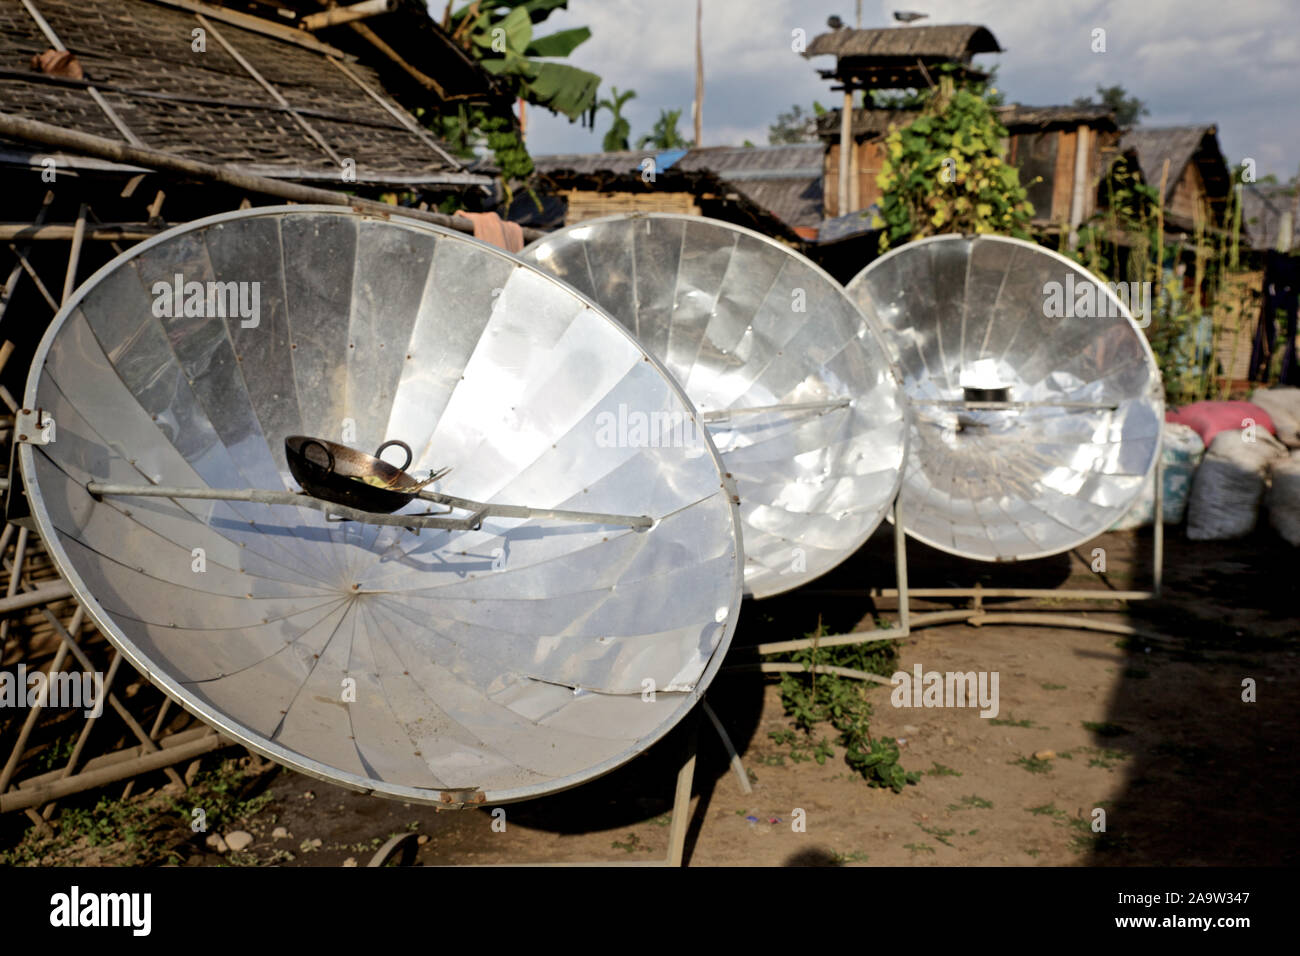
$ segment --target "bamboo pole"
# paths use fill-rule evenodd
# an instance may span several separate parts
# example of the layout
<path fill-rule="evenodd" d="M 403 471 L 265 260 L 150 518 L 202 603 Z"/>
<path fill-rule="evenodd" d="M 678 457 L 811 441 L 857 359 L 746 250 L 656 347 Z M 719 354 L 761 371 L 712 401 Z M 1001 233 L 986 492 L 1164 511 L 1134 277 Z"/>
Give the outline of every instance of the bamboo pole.
<path fill-rule="evenodd" d="M 72 776 L 80 759 L 89 736 L 97 721 L 103 714 L 102 709 L 100 714 L 86 717 L 74 745 L 73 750 L 63 768 L 58 774 L 59 780 Z M 121 654 L 114 654 L 110 667 L 104 678 L 103 692 L 110 690 L 118 672 L 123 658 Z M 57 803 L 49 803 L 40 812 L 42 819 L 49 820 L 57 807 Z"/>
<path fill-rule="evenodd" d="M 5 595 L 6 599 L 12 599 L 18 594 L 20 581 L 29 537 L 29 530 L 25 527 L 19 527 L 14 557 L 10 570 L 10 574 Z M 9 634 L 9 620 L 0 621 L 0 647 Z"/>
<path fill-rule="evenodd" d="M 1096 589 L 1076 589 L 988 588 L 980 587 L 978 593 L 983 598 L 1021 598 L 1052 597 L 1067 600 L 1106 600 L 1121 601 L 1150 599 L 1150 591 L 1112 591 Z M 912 597 L 931 598 L 973 597 L 977 592 L 975 588 L 911 588 L 910 593 Z M 870 589 L 865 595 L 871 597 L 898 597 L 896 588 Z M 808 594 L 852 593 L 859 594 L 862 592 L 837 592 L 815 591 Z"/>
<path fill-rule="evenodd" d="M 60 303 L 66 304 L 76 286 L 76 278 L 86 229 L 87 205 L 83 202 L 79 208 L 78 216 L 71 239 L 71 245 Z"/>
<path fill-rule="evenodd" d="M 889 642 L 908 636 L 900 627 L 870 631 L 854 632 L 827 637 L 794 639 L 789 641 L 764 643 L 744 648 L 736 648 L 735 652 L 740 653 L 747 650 L 763 655 L 792 652 L 815 647 L 825 648 L 850 645 L 859 646 Z"/>
<path fill-rule="evenodd" d="M 1193 339 L 1194 343 L 1199 343 L 1202 314 L 1202 285 L 1207 256 L 1204 244 L 1205 237 L 1204 228 L 1206 218 L 1200 200 L 1193 204 L 1194 267 L 1191 303 L 1197 326 Z M 1203 401 L 1207 396 L 1213 364 L 1213 333 L 1210 345 L 1211 354 L 1204 370 L 1199 370 L 1197 385 L 1195 394 L 1197 401 Z M 1197 358 L 1194 344 L 1193 349 L 1193 362 Z"/>
<path fill-rule="evenodd" d="M 299 20 L 300 27 L 311 32 L 331 26 L 350 22 L 390 12 L 396 7 L 396 0 L 365 0 L 348 6 L 335 7 L 319 13 L 305 15 Z"/>
<path fill-rule="evenodd" d="M 31 734 L 35 727 L 44 708 L 44 702 L 39 700 L 29 709 L 9 757 L 0 772 L 0 795 L 5 791 L 13 777 Z M 62 668 L 67 656 L 67 644 L 61 644 L 51 665 L 48 677 L 52 679 Z"/>
<path fill-rule="evenodd" d="M 35 590 L 0 598 L 0 614 L 5 614 L 39 605 L 51 603 L 71 597 L 72 591 L 69 585 L 61 580 L 38 586 Z"/>
<path fill-rule="evenodd" d="M 20 260 L 13 268 L 4 286 L 0 291 L 0 320 L 1 322 L 13 295 L 18 281 L 22 274 L 23 268 Z M 54 191 L 47 190 L 43 199 L 41 207 L 30 225 L 34 227 L 40 227 L 44 221 L 54 200 Z M 23 246 L 22 250 L 24 254 L 30 250 L 30 246 Z M 13 343 L 6 342 L 11 353 Z M 4 359 L 8 360 L 9 354 L 5 352 Z"/>
<path fill-rule="evenodd" d="M 881 676 L 854 669 L 831 665 L 814 665 L 807 668 L 804 664 L 783 662 L 764 662 L 760 663 L 743 663 L 724 666 L 723 671 L 757 670 L 763 673 L 803 673 L 826 674 L 844 677 L 891 686 L 891 681 Z"/>
<path fill-rule="evenodd" d="M 376 49 L 400 68 L 419 84 L 446 102 L 452 99 L 438 82 L 417 69 L 400 56 L 393 48 L 386 43 L 364 23 L 354 21 L 347 25 L 360 35 Z"/>
<path fill-rule="evenodd" d="M 0 227 L 0 241 L 18 241 L 27 242 L 35 240 L 66 241 L 75 238 L 77 226 L 65 224 L 38 225 L 23 223 L 2 223 Z M 140 240 L 152 237 L 163 231 L 163 227 L 151 226 L 145 223 L 116 223 L 84 228 L 83 240 Z"/>
<path fill-rule="evenodd" d="M 463 233 L 474 233 L 473 224 L 467 219 L 411 208 L 394 206 L 326 189 L 277 180 L 239 170 L 233 167 L 206 163 L 148 147 L 135 147 L 106 138 L 29 119 L 9 113 L 0 113 L 0 134 L 118 162 L 188 175 L 218 182 L 252 193 L 273 196 L 294 202 L 346 206 L 363 213 L 384 217 L 398 216 L 428 222 Z M 545 233 L 525 227 L 522 233 L 527 240 L 539 238 Z"/>
<path fill-rule="evenodd" d="M 1076 618 L 1061 614 L 1018 612 L 983 614 L 973 616 L 967 622 L 974 626 L 984 626 L 990 624 L 1004 624 L 1018 626 L 1044 626 L 1096 631 L 1127 636 L 1138 636 L 1146 638 L 1163 639 L 1163 635 L 1157 635 L 1129 625 L 1104 621 Z"/>
<path fill-rule="evenodd" d="M 172 768 L 176 764 L 232 744 L 218 734 L 212 733 L 193 742 L 167 749 L 156 750 L 134 759 L 95 770 L 85 770 L 74 776 L 48 784 L 21 788 L 10 793 L 0 794 L 0 813 L 28 808 L 155 770 Z"/>
<path fill-rule="evenodd" d="M 1157 233 L 1155 271 L 1156 275 L 1155 284 L 1155 299 L 1159 301 L 1162 289 L 1163 275 L 1164 210 L 1165 198 L 1170 162 L 1167 158 L 1163 162 L 1158 196 L 1157 211 Z"/>
<path fill-rule="evenodd" d="M 133 761 L 151 752 L 139 745 L 135 745 L 103 754 L 87 759 L 81 772 L 92 771 Z M 167 736 L 159 742 L 162 750 L 169 751 L 215 733 L 209 725 L 202 724 Z M 66 775 L 61 768 L 24 778 L 16 784 L 15 790 L 21 790 L 64 779 Z"/>
<path fill-rule="evenodd" d="M 327 56 L 353 61 L 357 58 L 321 41 L 309 32 L 287 25 L 282 25 L 262 16 L 256 16 L 198 0 L 148 0 L 150 2 L 185 10 L 197 14 L 205 14 L 210 18 L 277 39 L 294 44 Z M 323 6 L 328 4 L 322 0 Z"/>
<path fill-rule="evenodd" d="M 94 673 L 95 669 L 92 663 L 77 643 L 75 634 L 80 626 L 80 619 L 84 609 L 79 605 L 70 633 L 46 607 L 42 612 L 86 671 Z M 109 704 L 145 748 L 152 751 L 158 751 L 158 746 L 150 738 L 115 693 L 106 689 L 102 692 Z M 179 776 L 167 764 L 167 772 L 176 782 L 181 783 Z"/>
<path fill-rule="evenodd" d="M 157 741 L 169 712 L 172 702 L 171 698 L 164 694 L 163 700 L 149 733 L 150 739 Z M 126 784 L 121 799 L 125 800 L 130 797 L 134 786 L 134 779 Z M 190 781 L 186 779 L 186 786 Z"/>
<path fill-rule="evenodd" d="M 59 304 L 53 297 L 28 259 L 27 252 L 31 247 L 20 249 L 13 242 L 7 246 L 17 257 L 21 267 L 29 276 L 46 302 L 54 313 L 59 312 Z"/>

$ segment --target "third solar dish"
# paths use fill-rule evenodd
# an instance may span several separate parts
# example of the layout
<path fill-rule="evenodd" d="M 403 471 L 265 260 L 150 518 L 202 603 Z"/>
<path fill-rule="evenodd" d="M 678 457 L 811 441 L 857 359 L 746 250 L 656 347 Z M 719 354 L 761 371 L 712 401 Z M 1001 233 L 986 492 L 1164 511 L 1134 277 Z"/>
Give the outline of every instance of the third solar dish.
<path fill-rule="evenodd" d="M 848 293 L 883 329 L 903 376 L 915 423 L 901 495 L 907 533 L 946 552 L 984 560 L 1016 560 L 1055 554 L 1077 546 L 1107 529 L 1130 508 L 1158 454 L 1163 413 L 1162 382 L 1150 348 L 1128 309 L 1113 291 L 1071 260 L 1028 242 L 995 236 L 939 236 L 907 244 L 874 261 L 847 285 Z"/>
<path fill-rule="evenodd" d="M 688 422 L 695 413 L 678 385 L 617 323 L 554 278 L 456 232 L 332 207 L 292 206 L 226 214 L 173 229 L 127 251 L 95 274 L 60 311 L 38 350 L 24 396 L 33 427 L 20 436 L 20 461 L 33 516 L 57 564 L 100 629 L 158 686 L 221 731 L 292 767 L 334 782 L 415 802 L 505 802 L 565 789 L 621 765 L 668 731 L 692 707 L 716 671 L 734 628 L 742 588 L 738 514 L 707 433 L 670 447 L 607 439 L 621 405 Z"/>
<path fill-rule="evenodd" d="M 599 303 L 669 368 L 702 413 L 727 468 L 737 481 L 743 524 L 746 592 L 761 597 L 785 592 L 829 571 L 857 549 L 877 527 L 897 491 L 907 432 L 899 382 L 878 333 L 847 298 L 838 283 L 803 256 L 762 235 L 724 222 L 686 215 L 636 214 L 584 221 L 536 241 L 521 253 L 524 259 L 550 271 Z"/>

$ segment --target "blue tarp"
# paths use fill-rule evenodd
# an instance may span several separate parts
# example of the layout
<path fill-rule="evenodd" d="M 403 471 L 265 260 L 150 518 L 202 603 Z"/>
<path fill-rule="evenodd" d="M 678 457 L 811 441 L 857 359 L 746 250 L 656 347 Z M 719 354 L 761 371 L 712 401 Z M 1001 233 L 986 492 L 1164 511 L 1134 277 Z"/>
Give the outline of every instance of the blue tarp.
<path fill-rule="evenodd" d="M 654 164 L 656 173 L 662 172 L 668 169 L 688 153 L 689 149 L 674 149 L 664 151 L 659 153 L 654 156 Z M 640 172 L 640 165 L 636 171 Z"/>

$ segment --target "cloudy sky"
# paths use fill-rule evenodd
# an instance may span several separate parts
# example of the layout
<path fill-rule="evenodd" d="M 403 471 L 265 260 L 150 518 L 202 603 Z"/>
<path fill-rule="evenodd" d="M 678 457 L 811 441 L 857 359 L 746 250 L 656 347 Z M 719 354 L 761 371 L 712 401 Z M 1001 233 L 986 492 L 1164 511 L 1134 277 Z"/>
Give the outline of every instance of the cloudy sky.
<path fill-rule="evenodd" d="M 1286 180 L 1300 168 L 1300 7 L 1292 0 L 1090 0 L 862 0 L 863 27 L 891 26 L 893 9 L 929 12 L 927 23 L 980 23 L 991 29 L 1006 53 L 977 57 L 977 65 L 1000 63 L 999 86 L 1011 101 L 1035 106 L 1066 104 L 1101 85 L 1121 84 L 1148 104 L 1145 125 L 1216 124 L 1222 149 L 1230 162 L 1254 157 L 1260 175 L 1271 172 Z M 826 30 L 826 17 L 835 13 L 852 26 L 856 0 L 704 0 L 705 72 L 704 145 L 739 145 L 746 139 L 766 144 L 768 125 L 793 103 L 834 105 L 838 97 L 816 73 L 834 64 L 830 57 L 806 60 L 791 50 L 792 30 L 803 29 L 809 38 Z M 683 108 L 682 131 L 689 135 L 693 86 L 694 0 L 570 0 L 569 9 L 552 15 L 540 32 L 586 24 L 594 35 L 574 53 L 571 62 L 603 76 L 602 97 L 611 85 L 638 91 L 626 110 L 635 137 L 649 131 L 661 107 Z M 593 131 L 536 109 L 529 113 L 528 145 L 533 154 L 598 151 L 610 116 L 602 110 Z M 1092 53 L 1092 30 L 1105 29 L 1106 53 Z"/>

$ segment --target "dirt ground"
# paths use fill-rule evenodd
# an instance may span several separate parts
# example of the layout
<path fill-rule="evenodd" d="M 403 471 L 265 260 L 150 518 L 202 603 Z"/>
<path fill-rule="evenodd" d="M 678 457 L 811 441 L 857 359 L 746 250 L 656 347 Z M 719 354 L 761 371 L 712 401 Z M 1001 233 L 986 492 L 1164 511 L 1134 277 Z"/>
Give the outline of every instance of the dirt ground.
<path fill-rule="evenodd" d="M 873 788 L 849 769 L 840 750 L 823 763 L 796 759 L 769 735 L 789 727 L 775 681 L 752 672 L 722 673 L 707 695 L 740 752 L 753 789 L 745 795 L 710 724 L 701 721 L 687 861 L 691 865 L 1279 865 L 1300 863 L 1294 819 L 1300 769 L 1293 737 L 1299 701 L 1300 636 L 1290 598 L 1296 555 L 1264 529 L 1246 541 L 1223 544 L 1190 543 L 1172 529 L 1167 540 L 1164 599 L 1087 611 L 1086 618 L 1127 623 L 1145 630 L 1142 637 L 1047 627 L 951 624 L 919 629 L 899 647 L 898 669 L 999 672 L 1000 714 L 982 719 L 976 709 L 891 707 L 889 687 L 871 686 L 872 735 L 897 738 L 904 767 L 923 776 L 901 793 Z M 380 845 L 396 834 L 412 833 L 415 865 L 551 862 L 651 862 L 667 854 L 673 780 L 690 731 L 689 720 L 653 749 L 605 778 L 573 791 L 503 808 L 446 812 L 356 794 L 245 757 L 240 765 L 210 755 L 206 765 L 236 772 L 241 805 L 212 821 L 208 835 L 242 829 L 254 838 L 243 851 L 213 851 L 180 811 L 188 798 L 159 789 L 138 797 L 147 840 L 168 840 L 171 861 L 185 865 L 366 865 Z M 908 543 L 912 587 L 984 586 L 1145 588 L 1150 580 L 1150 531 L 1106 535 L 1075 554 L 1010 567 L 959 561 Z M 893 585 L 889 532 L 882 532 L 845 566 L 801 592 L 745 606 L 733 646 L 801 636 L 823 622 L 831 634 L 894 616 L 893 604 L 842 592 Z M 130 838 L 109 832 L 93 846 L 84 838 L 58 844 L 25 837 L 20 854 L 11 849 L 22 833 L 0 834 L 12 862 L 130 863 Z M 1105 548 L 1108 572 L 1096 575 L 1088 567 L 1095 547 Z M 1255 681 L 1256 703 L 1242 702 L 1242 681 Z M 914 601 L 913 613 L 961 605 Z M 1105 832 L 1092 828 L 1097 809 L 1105 813 Z M 1050 611 L 1075 606 L 1054 598 Z M 805 830 L 791 827 L 801 809 Z"/>

